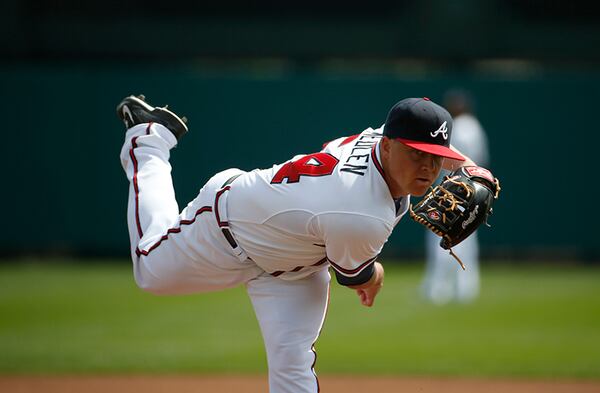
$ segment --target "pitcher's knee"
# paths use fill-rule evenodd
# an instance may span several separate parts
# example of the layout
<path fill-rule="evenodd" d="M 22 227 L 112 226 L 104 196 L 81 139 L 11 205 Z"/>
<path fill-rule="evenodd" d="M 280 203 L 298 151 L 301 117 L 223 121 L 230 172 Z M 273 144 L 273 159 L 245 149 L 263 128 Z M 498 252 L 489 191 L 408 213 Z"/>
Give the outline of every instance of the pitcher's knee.
<path fill-rule="evenodd" d="M 141 290 L 157 295 L 169 295 L 178 293 L 179 286 L 173 275 L 161 273 L 153 272 L 146 268 L 143 258 L 140 258 L 136 264 L 134 274 L 135 281 L 137 285 Z"/>
<path fill-rule="evenodd" d="M 166 295 L 170 294 L 169 290 L 169 286 L 165 285 L 165 283 L 158 279 L 150 279 L 146 278 L 142 279 L 136 278 L 136 283 L 139 288 L 144 291 L 156 295 Z"/>
<path fill-rule="evenodd" d="M 310 350 L 302 349 L 291 347 L 280 347 L 281 351 L 273 352 L 269 358 L 269 379 L 270 391 L 275 393 L 316 393 L 319 389 L 319 383 L 313 368 L 316 359 L 314 353 Z"/>
<path fill-rule="evenodd" d="M 281 345 L 269 354 L 269 369 L 270 373 L 285 375 L 299 375 L 304 374 L 312 376 L 312 369 L 316 359 L 316 353 L 310 348 L 300 348 L 299 346 L 289 345 Z"/>

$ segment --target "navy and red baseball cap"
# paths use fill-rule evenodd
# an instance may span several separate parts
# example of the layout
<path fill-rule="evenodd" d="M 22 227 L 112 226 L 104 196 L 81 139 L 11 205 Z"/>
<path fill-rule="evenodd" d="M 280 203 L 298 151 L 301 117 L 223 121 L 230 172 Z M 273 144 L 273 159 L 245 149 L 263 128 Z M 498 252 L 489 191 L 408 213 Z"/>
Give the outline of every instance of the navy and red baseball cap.
<path fill-rule="evenodd" d="M 385 123 L 383 133 L 388 138 L 395 139 L 412 148 L 435 155 L 457 160 L 464 161 L 465 157 L 450 149 L 450 144 L 453 121 L 447 110 L 427 98 L 408 98 L 400 101 L 391 108 Z"/>

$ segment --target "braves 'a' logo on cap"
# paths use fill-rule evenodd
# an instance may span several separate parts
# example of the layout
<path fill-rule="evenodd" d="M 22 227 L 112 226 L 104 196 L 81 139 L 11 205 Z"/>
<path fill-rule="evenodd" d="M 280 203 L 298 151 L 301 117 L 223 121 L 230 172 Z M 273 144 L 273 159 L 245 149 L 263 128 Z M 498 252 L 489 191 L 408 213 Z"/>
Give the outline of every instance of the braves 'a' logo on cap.
<path fill-rule="evenodd" d="M 447 131 L 448 133 L 447 123 L 445 120 L 440 127 L 436 131 L 430 132 L 431 137 L 437 137 L 440 133 L 445 141 L 449 138 L 448 137 Z"/>

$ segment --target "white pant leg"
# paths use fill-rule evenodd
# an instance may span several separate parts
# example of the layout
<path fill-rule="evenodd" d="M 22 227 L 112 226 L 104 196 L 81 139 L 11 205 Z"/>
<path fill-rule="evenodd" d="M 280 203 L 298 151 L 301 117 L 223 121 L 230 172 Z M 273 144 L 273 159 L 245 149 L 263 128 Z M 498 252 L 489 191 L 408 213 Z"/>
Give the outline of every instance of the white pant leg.
<path fill-rule="evenodd" d="M 456 267 L 450 263 L 445 254 L 447 251 L 443 250 L 439 245 L 440 237 L 428 231 L 426 233 L 426 269 L 422 287 L 425 297 L 432 302 L 438 304 L 443 304 L 452 300 L 454 289 L 454 284 L 452 275 Z"/>
<path fill-rule="evenodd" d="M 279 279 L 266 273 L 247 283 L 247 291 L 252 301 L 264 340 L 268 359 L 270 393 L 315 393 L 320 390 L 314 368 L 317 356 L 313 346 L 317 339 L 324 322 L 329 300 L 329 286 L 330 276 L 327 268 L 303 279 L 291 281 Z"/>
<path fill-rule="evenodd" d="M 127 131 L 124 144 L 120 156 L 122 165 L 130 182 L 127 218 L 130 238 L 132 258 L 136 256 L 136 249 L 144 244 L 153 243 L 161 236 L 166 228 L 171 228 L 178 218 L 179 212 L 171 177 L 171 166 L 169 162 L 170 151 L 177 143 L 176 139 L 170 131 L 161 125 L 157 124 L 140 124 Z"/>
<path fill-rule="evenodd" d="M 478 296 L 479 290 L 478 240 L 476 232 L 452 249 L 458 255 L 465 265 L 467 270 L 463 271 L 458 263 L 448 252 L 439 246 L 440 237 L 428 231 L 426 231 L 426 271 L 423 283 L 423 292 L 429 300 L 437 304 L 443 304 L 453 300 L 464 301 L 472 301 Z"/>
<path fill-rule="evenodd" d="M 455 272 L 456 292 L 456 297 L 458 301 L 465 302 L 469 302 L 477 298 L 479 294 L 480 288 L 479 259 L 479 246 L 477 232 L 474 233 L 458 245 L 454 251 L 462 259 L 466 266 L 465 272 L 460 269 Z"/>
<path fill-rule="evenodd" d="M 169 163 L 169 150 L 175 146 L 176 139 L 169 130 L 159 124 L 140 124 L 128 130 L 121 154 L 121 161 L 130 183 L 128 210 L 128 222 L 135 279 L 140 288 L 156 294 L 179 294 L 212 291 L 235 286 L 255 277 L 263 271 L 251 261 L 239 261 L 216 224 L 213 210 L 216 191 L 232 175 L 229 170 L 217 174 L 203 187 L 198 196 L 179 214 L 171 177 L 171 167 Z"/>

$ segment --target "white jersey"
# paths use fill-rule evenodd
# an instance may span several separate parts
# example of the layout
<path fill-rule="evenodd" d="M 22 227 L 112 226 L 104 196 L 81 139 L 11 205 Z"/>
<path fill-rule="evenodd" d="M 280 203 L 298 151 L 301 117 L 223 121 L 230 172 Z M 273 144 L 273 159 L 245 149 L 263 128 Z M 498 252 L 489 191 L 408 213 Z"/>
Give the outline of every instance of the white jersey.
<path fill-rule="evenodd" d="M 353 277 L 359 274 L 375 260 L 395 226 L 408 209 L 409 197 L 394 200 L 384 179 L 379 152 L 379 142 L 382 137 L 382 128 L 374 129 L 369 128 L 360 134 L 331 141 L 318 153 L 298 156 L 283 164 L 275 165 L 270 169 L 260 170 L 244 173 L 232 183 L 227 200 L 229 226 L 241 247 L 255 263 L 267 272 L 285 279 L 298 279 L 330 265 L 339 273 L 347 277 Z"/>

